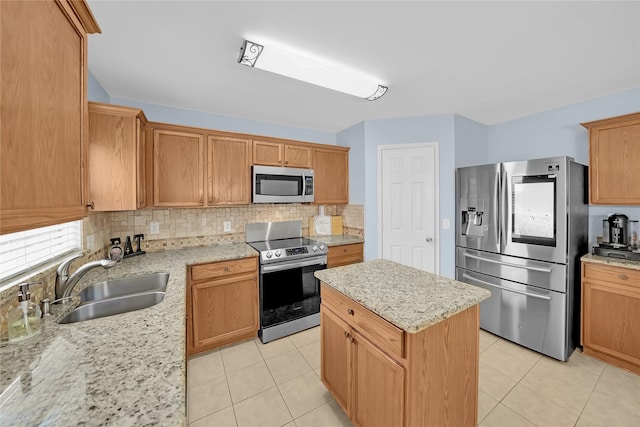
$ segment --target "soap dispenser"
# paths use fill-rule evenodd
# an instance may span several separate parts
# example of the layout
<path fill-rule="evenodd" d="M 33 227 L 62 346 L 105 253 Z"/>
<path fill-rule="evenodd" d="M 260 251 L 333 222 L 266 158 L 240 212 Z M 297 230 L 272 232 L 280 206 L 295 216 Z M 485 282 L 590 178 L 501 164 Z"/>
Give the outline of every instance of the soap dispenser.
<path fill-rule="evenodd" d="M 24 284 L 19 285 L 20 290 L 18 297 L 19 305 L 8 311 L 8 336 L 9 342 L 18 342 L 36 335 L 41 332 L 41 323 L 39 307 L 31 301 L 31 295 L 29 291 L 29 284 Z"/>

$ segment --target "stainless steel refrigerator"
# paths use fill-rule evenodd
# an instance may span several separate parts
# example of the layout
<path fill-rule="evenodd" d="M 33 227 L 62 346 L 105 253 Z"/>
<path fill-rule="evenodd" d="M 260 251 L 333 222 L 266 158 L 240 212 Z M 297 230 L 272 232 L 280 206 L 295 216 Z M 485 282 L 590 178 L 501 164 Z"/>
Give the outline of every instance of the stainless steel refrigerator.
<path fill-rule="evenodd" d="M 560 360 L 566 360 L 579 343 L 580 265 L 579 257 L 588 252 L 588 219 L 586 166 L 576 163 L 568 156 L 459 168 L 456 172 L 456 279 L 485 288 L 492 292 L 492 297 L 480 304 L 480 326 L 487 331 L 536 351 Z"/>

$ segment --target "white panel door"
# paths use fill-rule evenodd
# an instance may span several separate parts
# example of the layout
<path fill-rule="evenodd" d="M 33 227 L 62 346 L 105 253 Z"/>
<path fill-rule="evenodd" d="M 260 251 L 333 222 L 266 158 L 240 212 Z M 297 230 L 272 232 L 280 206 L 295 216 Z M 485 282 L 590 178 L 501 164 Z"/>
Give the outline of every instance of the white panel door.
<path fill-rule="evenodd" d="M 437 273 L 436 227 L 437 223 L 437 182 L 436 145 L 422 145 L 403 148 L 381 149 L 381 203 L 382 257 L 399 263 L 433 273 Z"/>

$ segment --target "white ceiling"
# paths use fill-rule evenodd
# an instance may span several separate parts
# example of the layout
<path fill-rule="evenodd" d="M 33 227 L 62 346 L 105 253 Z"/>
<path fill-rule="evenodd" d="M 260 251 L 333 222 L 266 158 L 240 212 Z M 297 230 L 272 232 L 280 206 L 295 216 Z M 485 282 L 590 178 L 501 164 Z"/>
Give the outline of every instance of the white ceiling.
<path fill-rule="evenodd" d="M 104 33 L 89 36 L 89 68 L 111 97 L 129 99 L 305 128 L 337 132 L 363 120 L 448 113 L 455 113 L 488 125 L 627 90 L 640 87 L 640 1 L 615 2 L 545 2 L 315 1 L 123 1 L 88 1 Z M 379 101 L 369 101 L 237 64 L 239 48 L 244 39 L 272 40 L 331 59 L 381 78 L 390 89 Z"/>

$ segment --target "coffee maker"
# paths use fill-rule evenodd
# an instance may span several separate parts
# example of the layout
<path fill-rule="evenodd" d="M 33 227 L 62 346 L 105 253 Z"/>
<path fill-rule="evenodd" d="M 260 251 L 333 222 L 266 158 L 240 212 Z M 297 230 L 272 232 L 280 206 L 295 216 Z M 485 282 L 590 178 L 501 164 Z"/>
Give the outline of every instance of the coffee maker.
<path fill-rule="evenodd" d="M 640 260 L 640 249 L 637 243 L 637 232 L 638 221 L 630 221 L 626 215 L 615 213 L 608 216 L 603 222 L 603 231 L 604 241 L 593 247 L 593 254 L 598 255 L 633 260 Z"/>

